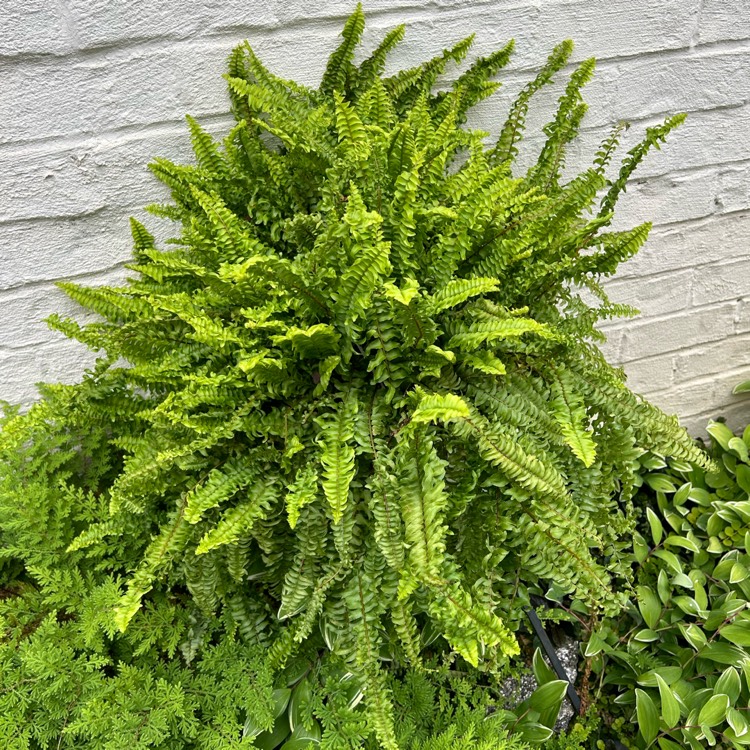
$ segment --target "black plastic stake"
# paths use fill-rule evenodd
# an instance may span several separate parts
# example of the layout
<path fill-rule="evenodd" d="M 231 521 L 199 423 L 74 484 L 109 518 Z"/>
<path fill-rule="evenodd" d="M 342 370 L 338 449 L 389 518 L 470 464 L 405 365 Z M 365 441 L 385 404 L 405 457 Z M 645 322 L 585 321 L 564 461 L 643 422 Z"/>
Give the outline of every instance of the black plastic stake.
<path fill-rule="evenodd" d="M 558 658 L 556 651 L 538 616 L 534 610 L 530 608 L 525 611 L 536 635 L 541 643 L 542 647 L 559 679 L 567 682 L 566 694 L 576 713 L 580 715 L 581 701 Z"/>

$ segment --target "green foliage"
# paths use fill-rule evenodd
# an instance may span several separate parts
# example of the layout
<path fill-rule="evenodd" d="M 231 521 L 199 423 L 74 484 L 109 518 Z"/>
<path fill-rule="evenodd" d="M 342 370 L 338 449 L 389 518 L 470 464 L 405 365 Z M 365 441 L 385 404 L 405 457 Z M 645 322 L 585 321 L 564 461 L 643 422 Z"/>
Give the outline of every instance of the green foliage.
<path fill-rule="evenodd" d="M 438 76 L 469 53 L 471 37 L 414 68 L 383 79 L 384 56 L 404 35 L 400 26 L 358 67 L 352 60 L 365 22 L 360 6 L 348 21 L 317 90 L 284 80 L 267 70 L 246 43 L 232 53 L 226 78 L 237 123 L 221 145 L 188 118 L 197 164 L 187 167 L 156 158 L 151 170 L 171 190 L 172 202 L 150 210 L 179 224 L 181 233 L 163 250 L 135 219 L 132 277 L 120 287 L 60 286 L 100 320 L 84 325 L 53 315 L 49 324 L 101 354 L 79 385 L 50 387 L 27 415 L 8 414 L 0 442 L 0 515 L 4 678 L 4 736 L 11 747 L 109 747 L 108 726 L 119 747 L 271 747 L 288 737 L 287 750 L 309 744 L 327 747 L 404 746 L 393 670 L 424 669 L 430 630 L 437 640 L 434 650 L 473 674 L 498 675 L 519 650 L 515 636 L 532 593 L 569 601 L 573 609 L 615 615 L 627 599 L 629 568 L 623 549 L 633 524 L 630 503 L 640 453 L 647 449 L 709 465 L 676 422 L 628 390 L 622 373 L 607 364 L 595 346 L 597 321 L 624 311 L 608 301 L 597 282 L 645 242 L 648 225 L 626 232 L 606 232 L 615 202 L 635 166 L 681 119 L 670 118 L 629 153 L 614 183 L 605 176 L 618 133 L 604 142 L 589 170 L 563 181 L 564 154 L 585 113 L 580 91 L 594 70 L 587 60 L 571 76 L 536 165 L 523 177 L 512 172 L 531 97 L 563 69 L 573 46 L 565 41 L 514 104 L 495 145 L 485 148 L 483 132 L 463 128 L 468 108 L 498 88 L 492 78 L 509 59 L 512 44 L 470 66 L 448 90 L 434 91 Z M 282 671 L 299 661 L 340 666 L 368 709 L 359 713 L 325 681 L 311 686 L 315 710 L 298 731 L 280 718 L 293 698 Z M 422 748 L 489 736 L 460 717 Z M 526 738 L 547 737 L 559 684 L 540 707 Z M 233 649 L 247 661 L 243 690 L 230 693 L 237 667 L 220 662 Z M 214 695 L 198 685 L 208 671 L 230 681 Z M 595 306 L 583 302 L 581 286 L 599 295 Z M 593 204 L 606 191 L 599 215 Z"/>
<path fill-rule="evenodd" d="M 617 692 L 617 700 L 606 707 L 608 712 L 622 718 L 615 723 L 624 736 L 629 725 L 635 728 L 630 747 L 699 748 L 709 745 L 724 748 L 741 748 L 750 744 L 750 726 L 747 715 L 750 693 L 750 467 L 750 428 L 741 439 L 724 425 L 713 421 L 707 429 L 712 438 L 711 454 L 716 464 L 714 471 L 647 453 L 643 460 L 643 486 L 640 498 L 647 510 L 634 539 L 636 598 L 618 619 L 604 620 L 585 647 L 606 694 Z M 628 722 L 635 707 L 635 726 Z"/>

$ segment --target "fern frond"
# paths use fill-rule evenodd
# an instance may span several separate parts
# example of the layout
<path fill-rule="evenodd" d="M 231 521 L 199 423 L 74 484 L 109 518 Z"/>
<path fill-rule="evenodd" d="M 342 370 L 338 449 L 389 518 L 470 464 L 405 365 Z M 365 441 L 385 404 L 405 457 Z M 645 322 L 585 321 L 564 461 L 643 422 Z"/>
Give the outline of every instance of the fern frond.
<path fill-rule="evenodd" d="M 445 553 L 445 536 L 447 529 L 444 523 L 444 515 L 447 504 L 444 478 L 445 464 L 438 456 L 431 439 L 424 429 L 412 431 L 404 442 L 399 446 L 397 462 L 398 490 L 401 512 L 404 521 L 405 539 L 409 549 L 408 558 L 412 568 L 411 572 L 419 578 L 430 579 L 437 577 L 442 566 Z"/>
<path fill-rule="evenodd" d="M 599 215 L 612 213 L 621 192 L 625 191 L 627 182 L 631 174 L 644 158 L 652 147 L 659 149 L 659 144 L 664 142 L 668 134 L 675 128 L 682 124 L 686 118 L 686 114 L 682 113 L 665 118 L 664 124 L 647 128 L 644 139 L 629 151 L 627 156 L 623 161 L 617 179 L 610 184 L 609 189 L 601 201 Z"/>
<path fill-rule="evenodd" d="M 370 55 L 360 64 L 357 77 L 358 91 L 368 90 L 373 84 L 382 86 L 381 77 L 387 56 L 403 39 L 406 27 L 403 23 L 388 32 L 380 43 Z"/>
<path fill-rule="evenodd" d="M 317 472 L 314 466 L 307 466 L 299 471 L 294 481 L 289 487 L 289 491 L 286 497 L 285 502 L 290 528 L 295 528 L 302 509 L 311 503 L 316 499 L 318 491 L 318 477 Z"/>
<path fill-rule="evenodd" d="M 195 487 L 187 496 L 187 503 L 185 511 L 185 517 L 188 522 L 194 524 L 200 521 L 204 513 L 230 498 L 238 491 L 249 484 L 255 475 L 256 469 L 253 460 L 238 458 L 230 460 L 220 468 L 215 469 L 210 472 L 205 482 Z"/>
<path fill-rule="evenodd" d="M 233 544 L 250 531 L 257 520 L 265 517 L 277 495 L 278 490 L 271 480 L 265 479 L 256 483 L 248 492 L 249 499 L 226 511 L 215 528 L 205 534 L 196 548 L 196 555 L 202 555 L 222 545 Z"/>
<path fill-rule="evenodd" d="M 573 389 L 570 377 L 565 370 L 558 370 L 552 383 L 553 400 L 549 403 L 553 413 L 559 425 L 564 439 L 574 453 L 583 463 L 587 468 L 591 466 L 596 456 L 596 450 L 591 430 L 585 428 L 588 420 L 581 396 Z"/>
<path fill-rule="evenodd" d="M 436 314 L 444 310 L 456 307 L 471 297 L 485 294 L 498 290 L 499 280 L 492 278 L 473 277 L 468 279 L 453 279 L 434 293 L 427 302 L 432 313 Z"/>
<path fill-rule="evenodd" d="M 331 95 L 335 91 L 345 94 L 349 91 L 356 69 L 352 63 L 354 52 L 360 41 L 365 25 L 365 20 L 361 3 L 358 3 L 356 9 L 349 17 L 345 23 L 341 35 L 344 39 L 339 46 L 331 55 L 329 59 L 321 81 L 320 88 L 321 92 Z"/>
<path fill-rule="evenodd" d="M 471 323 L 467 326 L 463 326 L 449 339 L 448 346 L 466 351 L 473 351 L 484 343 L 522 336 L 527 333 L 532 333 L 543 338 L 549 338 L 554 335 L 547 325 L 536 321 L 530 318 L 513 318 L 509 317 L 505 319 L 497 319 Z"/>
<path fill-rule="evenodd" d="M 320 431 L 317 441 L 321 448 L 320 461 L 323 468 L 322 486 L 330 507 L 334 523 L 341 522 L 348 501 L 350 485 L 356 472 L 355 459 L 355 451 L 352 442 L 354 438 L 354 424 L 358 409 L 357 397 L 352 392 L 343 400 L 338 402 L 333 410 L 323 417 L 316 418 Z"/>
<path fill-rule="evenodd" d="M 490 158 L 496 163 L 503 163 L 513 160 L 518 152 L 517 143 L 521 139 L 525 124 L 525 120 L 530 100 L 533 95 L 542 88 L 552 82 L 555 74 L 564 67 L 573 50 L 573 43 L 568 39 L 556 46 L 543 67 L 532 82 L 528 84 L 514 102 L 509 115 L 502 129 L 496 144 L 490 153 Z"/>
<path fill-rule="evenodd" d="M 366 131 L 354 108 L 346 101 L 337 90 L 334 94 L 336 125 L 339 141 L 348 157 L 357 160 L 365 160 L 369 156 L 370 148 Z"/>
<path fill-rule="evenodd" d="M 364 312 L 376 287 L 391 270 L 389 259 L 390 251 L 389 243 L 377 241 L 358 247 L 358 254 L 353 263 L 342 276 L 339 286 L 334 295 L 334 315 L 340 326 L 346 330 L 351 330 L 357 320 Z M 358 200 L 353 193 L 350 201 Z"/>

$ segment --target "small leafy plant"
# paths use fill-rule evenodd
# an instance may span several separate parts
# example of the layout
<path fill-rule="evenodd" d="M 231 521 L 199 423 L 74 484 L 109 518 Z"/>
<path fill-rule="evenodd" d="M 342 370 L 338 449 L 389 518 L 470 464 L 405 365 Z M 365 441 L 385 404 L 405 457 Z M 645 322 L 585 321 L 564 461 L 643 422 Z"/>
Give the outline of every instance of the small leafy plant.
<path fill-rule="evenodd" d="M 158 158 L 151 169 L 171 190 L 173 202 L 150 209 L 182 226 L 166 250 L 134 219 L 132 277 L 122 287 L 59 286 L 101 320 L 85 325 L 53 315 L 51 325 L 102 354 L 94 368 L 75 386 L 49 386 L 27 415 L 8 414 L 2 432 L 0 482 L 2 656 L 21 693 L 4 696 L 5 735 L 13 748 L 72 747 L 92 730 L 93 715 L 134 714 L 116 735 L 133 747 L 269 747 L 276 741 L 355 748 L 373 734 L 383 749 L 399 746 L 390 675 L 423 668 L 428 655 L 476 673 L 499 674 L 519 650 L 514 634 L 533 593 L 588 611 L 615 615 L 627 601 L 629 570 L 623 549 L 634 522 L 628 506 L 644 449 L 708 465 L 677 422 L 631 392 L 595 346 L 598 320 L 631 311 L 608 300 L 598 282 L 643 245 L 651 225 L 609 232 L 614 206 L 634 168 L 685 116 L 649 129 L 612 178 L 606 176 L 621 128 L 606 138 L 586 171 L 563 180 L 565 152 L 587 110 L 580 92 L 593 73 L 594 60 L 585 60 L 571 74 L 536 163 L 522 176 L 512 170 L 531 97 L 566 66 L 573 45 L 564 41 L 516 99 L 495 143 L 486 146 L 487 133 L 464 127 L 467 110 L 499 88 L 492 79 L 509 60 L 512 43 L 463 71 L 448 90 L 435 91 L 437 77 L 468 54 L 471 37 L 414 68 L 383 78 L 384 58 L 405 33 L 399 26 L 359 66 L 352 63 L 365 21 L 359 6 L 347 22 L 317 90 L 282 79 L 267 70 L 247 44 L 233 51 L 226 76 L 237 123 L 220 147 L 188 117 L 197 164 L 183 167 Z M 205 658 L 228 643 L 263 652 L 259 670 L 279 693 L 266 693 L 264 712 L 192 696 L 183 671 L 201 675 Z M 295 668 L 309 675 L 313 706 L 300 722 L 305 734 L 274 733 L 274 711 Z M 333 698 L 323 675 L 342 665 L 366 706 L 365 723 L 348 701 Z M 139 695 L 164 690 L 173 712 L 159 717 Z M 127 706 L 112 708 L 100 694 L 123 696 L 116 683 L 132 678 Z M 583 301 L 581 287 L 596 294 L 594 307 Z M 79 675 L 63 693 L 59 679 Z M 526 714 L 549 709 L 532 702 Z"/>
<path fill-rule="evenodd" d="M 615 688 L 621 691 L 611 709 L 621 733 L 630 725 L 638 733 L 629 747 L 666 749 L 715 747 L 738 748 L 750 745 L 750 556 L 750 427 L 738 438 L 723 424 L 715 421 L 708 426 L 716 466 L 712 472 L 672 459 L 666 461 L 652 454 L 644 456 L 644 495 L 648 498 L 643 533 L 635 532 L 634 555 L 637 598 L 619 619 L 605 620 L 585 648 L 601 678 L 605 693 Z M 634 707 L 637 725 L 627 721 Z"/>

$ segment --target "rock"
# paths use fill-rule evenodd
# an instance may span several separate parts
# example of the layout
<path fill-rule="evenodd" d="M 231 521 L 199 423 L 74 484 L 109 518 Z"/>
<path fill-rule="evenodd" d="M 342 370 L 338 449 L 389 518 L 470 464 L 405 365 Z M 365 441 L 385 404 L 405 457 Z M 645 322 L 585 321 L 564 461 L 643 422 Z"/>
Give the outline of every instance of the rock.
<path fill-rule="evenodd" d="M 527 699 L 537 689 L 537 683 L 533 674 L 529 673 L 519 678 L 510 678 L 501 684 L 501 693 L 506 699 L 505 706 L 510 709 Z M 579 643 L 566 635 L 562 640 L 561 644 L 554 649 L 570 683 L 574 683 L 577 677 L 578 655 L 578 649 Z M 565 731 L 575 714 L 574 708 L 566 697 L 563 701 L 557 721 L 553 730 L 558 733 Z M 544 660 L 550 666 L 549 661 L 545 655 Z"/>

